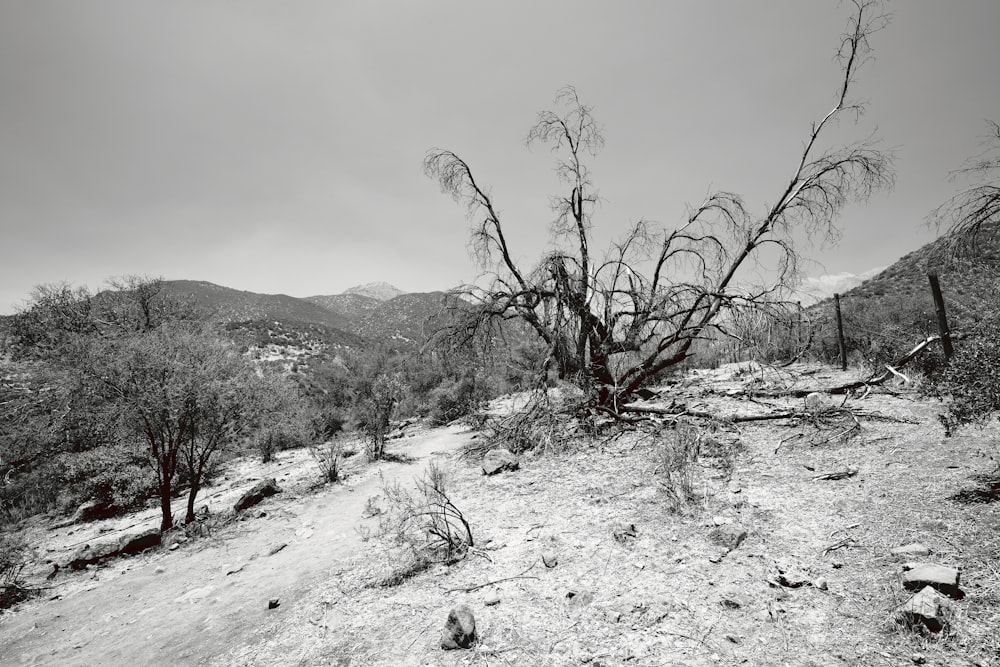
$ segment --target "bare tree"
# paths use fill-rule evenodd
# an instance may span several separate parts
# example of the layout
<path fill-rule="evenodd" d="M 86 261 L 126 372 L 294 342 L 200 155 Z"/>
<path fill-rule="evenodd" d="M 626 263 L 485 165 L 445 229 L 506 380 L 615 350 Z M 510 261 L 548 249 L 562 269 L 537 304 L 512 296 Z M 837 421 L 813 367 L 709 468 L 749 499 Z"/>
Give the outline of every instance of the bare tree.
<path fill-rule="evenodd" d="M 605 143 L 590 107 L 582 103 L 572 86 L 561 89 L 554 100 L 560 111 L 541 111 L 526 143 L 545 143 L 558 155 L 557 174 L 567 190 L 552 200 L 555 217 L 551 230 L 555 248 L 528 270 L 518 264 L 507 241 L 501 216 L 490 193 L 476 180 L 469 165 L 453 151 L 432 149 L 424 160 L 425 173 L 438 181 L 443 191 L 467 206 L 472 225 L 472 245 L 490 283 L 485 289 L 467 288 L 479 300 L 470 320 L 454 329 L 469 336 L 509 319 L 525 322 L 549 348 L 548 358 L 563 376 L 575 376 L 589 393 L 591 405 L 616 412 L 632 393 L 658 373 L 689 358 L 694 343 L 715 330 L 724 331 L 728 312 L 762 307 L 793 280 L 798 256 L 792 239 L 799 233 L 815 238 L 835 238 L 835 217 L 850 199 L 866 199 L 874 190 L 892 185 L 891 160 L 871 139 L 827 150 L 820 141 L 842 116 L 857 116 L 864 109 L 847 96 L 859 69 L 870 56 L 869 36 L 888 22 L 877 1 L 854 0 L 852 15 L 838 51 L 841 71 L 834 108 L 812 124 L 790 179 L 769 208 L 755 216 L 737 193 L 716 192 L 689 213 L 686 223 L 669 232 L 642 220 L 604 254 L 595 254 L 590 242 L 592 219 L 597 198 L 586 163 Z M 771 265 L 774 279 L 753 286 L 749 274 L 759 264 Z"/>
<path fill-rule="evenodd" d="M 946 232 L 947 240 L 945 247 L 951 258 L 967 258 L 974 254 L 977 237 L 985 227 L 1000 223 L 1000 181 L 996 180 L 1000 172 L 1000 125 L 995 121 L 986 121 L 989 129 L 982 152 L 966 161 L 964 165 L 951 174 L 953 178 L 973 178 L 975 183 L 949 199 L 931 214 L 931 221 Z"/>

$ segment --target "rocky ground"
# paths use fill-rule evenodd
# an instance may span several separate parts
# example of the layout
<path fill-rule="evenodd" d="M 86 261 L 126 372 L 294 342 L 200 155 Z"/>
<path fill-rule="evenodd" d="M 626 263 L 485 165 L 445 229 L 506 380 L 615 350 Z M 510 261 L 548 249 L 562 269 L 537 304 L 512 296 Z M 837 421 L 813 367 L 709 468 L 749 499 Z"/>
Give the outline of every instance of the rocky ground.
<path fill-rule="evenodd" d="M 0 664 L 422 665 L 1000 665 L 1000 506 L 975 478 L 996 471 L 1000 430 L 970 431 L 946 440 L 936 417 L 940 404 L 920 398 L 905 386 L 815 406 L 814 417 L 723 423 L 714 428 L 676 429 L 668 422 L 575 438 L 558 451 L 519 457 L 517 470 L 484 476 L 481 457 L 458 454 L 482 439 L 456 426 L 396 441 L 396 449 L 418 460 L 357 473 L 345 486 L 309 491 L 307 467 L 290 452 L 272 474 L 287 490 L 262 502 L 243 520 L 219 526 L 211 535 L 54 578 L 44 596 L 0 617 Z M 446 469 L 448 496 L 470 522 L 475 546 L 463 560 L 395 576 L 407 563 L 373 536 L 388 505 L 384 488 L 395 481 L 409 487 L 431 457 Z M 743 417 L 804 410 L 803 399 L 747 398 L 787 387 L 831 386 L 857 377 L 812 366 L 781 374 L 743 365 L 693 373 L 647 406 L 684 402 L 689 410 Z M 459 629 L 474 617 L 476 638 L 469 649 L 442 650 L 442 631 L 452 610 Z M 64 559 L 72 549 L 54 544 L 90 538 L 101 525 L 51 531 L 48 552 Z M 683 466 L 671 455 L 680 439 L 700 450 L 696 461 Z M 234 473 L 234 488 L 216 491 L 222 509 L 250 483 Z M 924 604 L 904 612 L 916 592 Z"/>

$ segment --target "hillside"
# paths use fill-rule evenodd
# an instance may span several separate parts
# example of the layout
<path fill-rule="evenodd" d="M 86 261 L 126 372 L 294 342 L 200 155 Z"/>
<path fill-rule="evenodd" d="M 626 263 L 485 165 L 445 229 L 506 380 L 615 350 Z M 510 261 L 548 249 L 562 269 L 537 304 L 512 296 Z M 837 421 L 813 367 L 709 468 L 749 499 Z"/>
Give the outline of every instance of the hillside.
<path fill-rule="evenodd" d="M 426 293 L 413 293 L 401 295 L 379 304 L 371 313 L 360 322 L 356 333 L 365 338 L 380 341 L 395 347 L 410 347 L 422 345 L 429 336 L 445 322 L 451 310 L 469 306 L 465 302 L 447 293 L 438 291 Z"/>
<path fill-rule="evenodd" d="M 928 321 L 933 321 L 935 311 L 927 276 L 930 271 L 938 274 L 952 329 L 966 326 L 978 320 L 984 311 L 984 304 L 994 298 L 1000 273 L 1000 222 L 983 228 L 976 240 L 976 249 L 957 261 L 948 259 L 948 239 L 940 238 L 904 256 L 887 268 L 840 295 L 846 309 L 851 304 L 863 304 L 868 310 L 888 313 L 905 311 Z M 831 297 L 808 307 L 807 312 L 826 318 L 832 310 Z"/>
<path fill-rule="evenodd" d="M 374 297 L 356 293 L 345 293 L 330 295 L 319 295 L 307 297 L 305 299 L 343 317 L 355 326 L 378 307 L 381 301 Z"/>

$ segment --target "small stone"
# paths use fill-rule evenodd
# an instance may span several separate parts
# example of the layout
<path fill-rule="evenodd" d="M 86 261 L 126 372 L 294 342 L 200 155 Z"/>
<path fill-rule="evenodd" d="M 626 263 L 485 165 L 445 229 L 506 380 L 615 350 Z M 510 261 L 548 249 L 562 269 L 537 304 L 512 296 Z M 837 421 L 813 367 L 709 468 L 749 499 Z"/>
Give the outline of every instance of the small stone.
<path fill-rule="evenodd" d="M 174 542 L 167 548 L 171 551 L 177 550 L 180 546 L 178 542 Z"/>
<path fill-rule="evenodd" d="M 932 587 L 943 594 L 956 599 L 962 598 L 965 594 L 959 589 L 960 573 L 958 569 L 930 563 L 908 563 L 903 565 L 903 585 L 906 590 L 916 591 L 928 586 Z"/>
<path fill-rule="evenodd" d="M 501 599 L 497 592 L 490 592 L 485 598 L 483 603 L 487 606 L 494 606 L 499 604 Z"/>
<path fill-rule="evenodd" d="M 515 471 L 519 468 L 519 464 L 515 455 L 505 448 L 499 447 L 491 450 L 486 453 L 483 459 L 482 468 L 484 475 L 494 475 L 504 471 Z"/>
<path fill-rule="evenodd" d="M 891 555 L 912 557 L 915 556 L 926 556 L 930 554 L 932 550 L 920 543 L 912 543 L 891 549 L 890 551 Z"/>
<path fill-rule="evenodd" d="M 926 657 L 919 653 L 914 653 L 911 657 L 911 661 L 915 664 L 924 664 L 926 661 Z"/>
<path fill-rule="evenodd" d="M 944 621 L 942 616 L 945 599 L 932 586 L 926 586 L 913 596 L 898 609 L 897 621 L 915 628 L 923 627 L 933 632 L 940 632 L 944 626 Z"/>
<path fill-rule="evenodd" d="M 471 648 L 476 639 L 476 631 L 475 620 L 472 610 L 466 605 L 460 605 L 450 611 L 442 636 L 441 649 L 452 650 L 462 648 Z"/>
<path fill-rule="evenodd" d="M 558 564 L 558 555 L 554 552 L 546 552 L 542 554 L 542 561 L 546 568 L 555 568 Z"/>
<path fill-rule="evenodd" d="M 154 574 L 161 574 L 166 572 L 166 568 L 163 566 L 159 566 L 154 569 Z"/>
<path fill-rule="evenodd" d="M 828 584 L 826 578 L 820 577 L 813 581 L 813 585 L 816 589 L 821 590 L 828 590 Z"/>
<path fill-rule="evenodd" d="M 717 515 L 713 517 L 713 524 L 716 526 L 721 526 L 726 524 L 731 523 L 731 520 L 725 517 Z"/>
<path fill-rule="evenodd" d="M 716 542 L 730 550 L 734 550 L 741 545 L 748 535 L 747 530 L 738 524 L 734 523 L 729 523 L 718 527 L 712 531 L 711 535 Z"/>
<path fill-rule="evenodd" d="M 269 610 L 274 609 L 280 606 L 280 602 L 279 598 L 271 598 L 268 603 L 268 608 Z"/>

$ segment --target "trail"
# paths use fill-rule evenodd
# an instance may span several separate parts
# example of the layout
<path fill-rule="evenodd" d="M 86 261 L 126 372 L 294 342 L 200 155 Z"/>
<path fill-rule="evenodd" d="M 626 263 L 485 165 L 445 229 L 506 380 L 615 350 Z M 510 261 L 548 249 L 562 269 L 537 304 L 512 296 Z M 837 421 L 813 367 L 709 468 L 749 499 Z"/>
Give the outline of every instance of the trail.
<path fill-rule="evenodd" d="M 163 550 L 128 560 L 116 560 L 96 571 L 70 575 L 47 596 L 62 595 L 57 599 L 38 599 L 0 617 L 0 665 L 193 665 L 205 663 L 245 639 L 266 619 L 269 598 L 279 598 L 281 605 L 291 606 L 315 584 L 329 574 L 331 564 L 358 551 L 362 543 L 357 531 L 367 499 L 381 491 L 380 476 L 373 472 L 312 495 L 285 501 L 277 495 L 260 506 L 267 516 L 239 523 L 220 538 L 203 538 L 173 552 Z M 382 463 L 377 467 L 386 480 L 408 484 L 437 456 L 450 454 L 468 441 L 471 435 L 455 427 L 423 432 L 394 450 L 414 458 L 413 463 Z"/>

